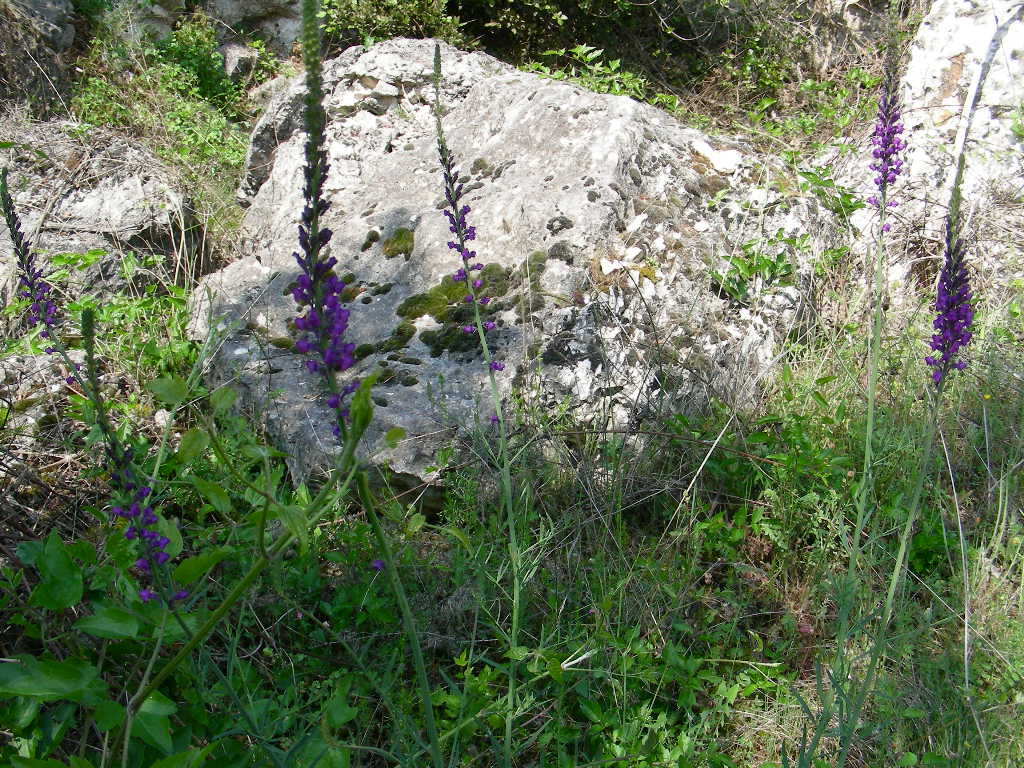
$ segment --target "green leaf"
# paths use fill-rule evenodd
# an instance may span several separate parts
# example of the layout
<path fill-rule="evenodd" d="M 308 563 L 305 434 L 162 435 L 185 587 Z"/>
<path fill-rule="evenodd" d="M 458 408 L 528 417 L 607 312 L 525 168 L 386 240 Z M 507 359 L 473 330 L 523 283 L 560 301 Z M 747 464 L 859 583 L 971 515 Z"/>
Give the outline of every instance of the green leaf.
<path fill-rule="evenodd" d="M 77 756 L 72 756 L 68 758 L 70 768 L 95 768 L 94 764 L 87 759 Z"/>
<path fill-rule="evenodd" d="M 896 764 L 902 768 L 917 765 L 918 759 L 915 753 L 907 752 L 901 757 Z"/>
<path fill-rule="evenodd" d="M 156 691 L 141 706 L 133 721 L 132 736 L 139 738 L 154 747 L 161 750 L 166 754 L 170 753 L 173 748 L 170 735 L 170 722 L 168 716 L 176 711 L 176 706 L 165 696 Z"/>
<path fill-rule="evenodd" d="M 83 582 L 81 570 L 72 560 L 56 531 L 51 531 L 41 554 L 37 559 L 36 564 L 41 576 L 41 582 L 33 591 L 31 598 L 33 604 L 56 611 L 63 610 L 80 602 L 83 592 Z"/>
<path fill-rule="evenodd" d="M 296 505 L 282 505 L 279 509 L 279 516 L 286 529 L 300 542 L 300 548 L 303 553 L 307 550 L 309 541 L 309 535 L 308 522 L 305 510 L 301 507 Z"/>
<path fill-rule="evenodd" d="M 221 485 L 198 477 L 189 477 L 189 480 L 199 493 L 211 503 L 217 510 L 223 514 L 229 514 L 232 510 L 232 504 L 228 494 Z"/>
<path fill-rule="evenodd" d="M 161 517 L 157 525 L 158 531 L 170 540 L 164 550 L 172 559 L 182 552 L 183 546 L 183 541 L 181 533 L 177 524 L 177 518 L 170 519 Z"/>
<path fill-rule="evenodd" d="M 325 708 L 326 720 L 329 727 L 336 729 L 353 720 L 358 715 L 358 709 L 349 705 L 348 700 L 348 693 L 349 685 L 346 683 L 341 685 L 331 698 L 326 704 Z"/>
<path fill-rule="evenodd" d="M 210 442 L 209 437 L 205 430 L 194 428 L 189 430 L 182 436 L 176 456 L 179 462 L 186 464 L 204 453 Z"/>
<path fill-rule="evenodd" d="M 415 513 L 409 520 L 406 526 L 406 533 L 413 534 L 419 531 L 426 522 L 425 516 L 421 513 Z"/>
<path fill-rule="evenodd" d="M 235 552 L 234 548 L 225 546 L 213 549 L 185 559 L 175 568 L 172 575 L 175 582 L 184 585 L 189 584 L 203 577 L 216 565 Z"/>
<path fill-rule="evenodd" d="M 16 756 L 11 757 L 12 762 L 11 764 L 12 768 L 67 768 L 66 764 L 54 759 L 40 759 Z"/>
<path fill-rule="evenodd" d="M 506 651 L 505 656 L 510 659 L 516 661 L 521 661 L 529 654 L 529 650 L 526 646 L 513 646 Z"/>
<path fill-rule="evenodd" d="M 78 620 L 74 625 L 75 628 L 93 636 L 114 639 L 134 638 L 137 634 L 139 629 L 139 619 L 133 614 L 121 608 L 114 606 L 102 606 L 91 615 Z"/>
<path fill-rule="evenodd" d="M 44 548 L 44 543 L 40 541 L 25 541 L 18 545 L 16 549 L 16 553 L 19 559 L 25 564 L 34 567 Z"/>
<path fill-rule="evenodd" d="M 188 388 L 183 380 L 178 377 L 163 377 L 152 381 L 146 385 L 146 389 L 153 393 L 157 398 L 165 403 L 174 405 L 183 402 L 188 399 L 189 393 Z"/>
<path fill-rule="evenodd" d="M 149 768 L 193 768 L 201 764 L 209 753 L 216 746 L 216 742 L 200 750 L 193 748 L 173 754 L 153 763 Z"/>
<path fill-rule="evenodd" d="M 581 711 L 588 719 L 597 724 L 603 724 L 604 718 L 604 714 L 597 702 L 584 698 L 579 701 Z"/>
<path fill-rule="evenodd" d="M 71 556 L 87 565 L 94 565 L 97 560 L 97 554 L 94 546 L 91 542 L 84 540 L 77 540 L 66 545 L 66 550 Z"/>
<path fill-rule="evenodd" d="M 124 721 L 126 714 L 126 708 L 118 702 L 108 700 L 98 703 L 93 711 L 93 716 L 96 726 L 101 732 L 105 732 L 120 726 Z"/>
<path fill-rule="evenodd" d="M 237 391 L 231 387 L 223 386 L 212 393 L 209 399 L 214 412 L 219 414 L 230 409 L 237 399 Z"/>
<path fill-rule="evenodd" d="M 80 659 L 70 659 L 63 661 L 40 661 L 30 656 L 18 656 L 18 662 L 0 663 L 0 698 L 24 696 L 46 701 L 66 700 L 83 701 L 90 699 L 100 690 L 104 690 L 107 685 L 98 679 L 98 670 L 92 665 Z"/>
<path fill-rule="evenodd" d="M 406 432 L 402 427 L 395 427 L 390 429 L 385 433 L 384 437 L 386 444 L 389 448 L 395 448 L 399 441 L 405 437 Z"/>

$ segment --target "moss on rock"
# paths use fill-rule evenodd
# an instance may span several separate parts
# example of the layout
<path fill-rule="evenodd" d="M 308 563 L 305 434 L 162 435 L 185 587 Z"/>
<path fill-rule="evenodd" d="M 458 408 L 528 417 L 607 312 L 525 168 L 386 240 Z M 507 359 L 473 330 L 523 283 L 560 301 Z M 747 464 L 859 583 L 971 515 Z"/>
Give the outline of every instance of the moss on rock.
<path fill-rule="evenodd" d="M 383 242 L 383 252 L 386 258 L 394 258 L 402 254 L 408 261 L 414 248 L 414 235 L 413 231 L 407 228 L 398 228 L 391 237 Z"/>
<path fill-rule="evenodd" d="M 390 338 L 377 344 L 376 349 L 379 353 L 384 354 L 391 352 L 396 352 L 406 347 L 415 334 L 416 330 L 414 325 L 410 322 L 403 322 L 398 325 L 392 333 Z"/>

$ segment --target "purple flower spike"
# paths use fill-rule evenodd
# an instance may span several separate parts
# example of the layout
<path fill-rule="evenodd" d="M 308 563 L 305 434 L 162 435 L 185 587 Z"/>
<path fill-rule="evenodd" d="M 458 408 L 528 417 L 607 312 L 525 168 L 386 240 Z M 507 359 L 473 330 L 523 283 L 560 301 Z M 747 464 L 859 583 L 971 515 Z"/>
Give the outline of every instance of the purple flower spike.
<path fill-rule="evenodd" d="M 937 316 L 933 323 L 934 333 L 930 347 L 935 354 L 925 357 L 925 362 L 933 368 L 932 378 L 939 391 L 943 387 L 946 377 L 951 370 L 963 370 L 967 363 L 957 359 L 962 349 L 968 345 L 972 338 L 971 328 L 974 316 L 972 299 L 962 240 L 956 235 L 951 220 L 947 220 L 946 249 L 944 262 L 939 278 L 936 301 L 934 306 Z"/>
<path fill-rule="evenodd" d="M 484 277 L 471 277 L 473 272 L 483 272 L 484 264 L 475 261 L 477 253 L 467 247 L 467 243 L 476 239 L 477 235 L 475 226 L 468 225 L 466 218 L 471 211 L 470 206 L 462 203 L 464 187 L 459 181 L 459 172 L 455 166 L 455 159 L 446 142 L 439 112 L 436 114 L 437 144 L 445 191 L 445 197 L 448 207 L 443 213 L 449 224 L 449 230 L 456 237 L 447 243 L 449 249 L 457 251 L 462 259 L 462 265 L 452 276 L 453 281 L 459 283 L 465 282 L 469 291 L 463 298 L 464 303 L 473 307 L 476 321 L 486 332 L 496 329 L 496 322 L 483 319 L 481 307 L 486 307 L 491 301 L 490 297 L 483 295 Z M 435 83 L 439 99 L 440 66 L 440 52 L 435 49 Z M 460 326 L 461 330 L 468 335 L 477 332 L 477 324 L 465 324 Z M 503 370 L 504 365 L 492 361 L 488 364 L 493 372 Z M 488 345 L 484 342 L 484 352 L 489 357 Z"/>
<path fill-rule="evenodd" d="M 900 137 L 905 129 L 901 120 L 901 108 L 898 92 L 898 80 L 895 73 L 895 67 L 889 67 L 881 91 L 875 129 L 870 141 L 873 147 L 872 154 L 874 161 L 869 168 L 877 173 L 873 181 L 881 193 L 881 198 L 873 195 L 866 201 L 874 207 L 880 207 L 888 191 L 888 187 L 895 182 L 903 167 L 903 160 L 899 158 L 898 154 L 908 146 Z"/>
<path fill-rule="evenodd" d="M 371 568 L 375 571 L 379 572 L 384 570 L 386 563 L 381 559 L 374 559 L 371 563 Z"/>
<path fill-rule="evenodd" d="M 144 588 L 139 591 L 139 596 L 142 601 L 146 603 L 153 599 L 157 596 L 155 592 L 148 588 Z"/>
<path fill-rule="evenodd" d="M 13 251 L 17 259 L 18 269 L 18 296 L 31 301 L 26 317 L 27 323 L 32 329 L 41 324 L 43 329 L 40 335 L 44 338 L 51 338 L 51 330 L 59 319 L 58 307 L 51 298 L 52 287 L 45 278 L 42 270 L 35 266 L 35 255 L 21 228 L 21 223 L 8 189 L 7 178 L 8 170 L 5 168 L 0 171 L 0 205 L 12 242 Z M 47 347 L 46 354 L 54 354 L 55 348 Z"/>
<path fill-rule="evenodd" d="M 498 361 L 491 361 L 490 365 L 490 369 L 494 371 L 502 371 L 505 369 L 505 365 Z"/>

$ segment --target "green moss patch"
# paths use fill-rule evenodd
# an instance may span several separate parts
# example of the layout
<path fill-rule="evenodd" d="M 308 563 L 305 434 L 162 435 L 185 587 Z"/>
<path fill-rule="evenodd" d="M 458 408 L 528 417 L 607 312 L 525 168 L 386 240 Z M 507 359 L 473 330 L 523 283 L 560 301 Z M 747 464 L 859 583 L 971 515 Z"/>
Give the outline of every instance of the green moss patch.
<path fill-rule="evenodd" d="M 393 258 L 402 255 L 408 260 L 413 250 L 414 244 L 414 235 L 413 231 L 407 228 L 398 228 L 391 237 L 383 242 L 383 252 L 386 258 Z"/>
<path fill-rule="evenodd" d="M 378 231 L 374 230 L 369 230 L 361 247 L 361 251 L 366 251 L 375 243 L 379 241 L 380 235 Z"/>
<path fill-rule="evenodd" d="M 372 354 L 376 351 L 376 345 L 372 344 L 361 344 L 355 348 L 354 353 L 355 360 L 361 360 Z"/>
<path fill-rule="evenodd" d="M 467 306 L 463 301 L 468 289 L 465 283 L 452 281 L 447 275 L 440 283 L 423 293 L 410 296 L 397 307 L 396 314 L 411 321 L 422 316 L 429 316 L 439 323 L 443 324 L 454 320 L 456 315 L 462 316 L 461 309 Z M 509 273 L 501 265 L 491 263 L 485 266 L 479 276 L 484 282 L 484 291 L 488 296 L 497 297 L 505 295 L 509 289 Z"/>
<path fill-rule="evenodd" d="M 377 344 L 376 348 L 379 353 L 384 354 L 390 352 L 395 352 L 405 348 L 413 337 L 416 331 L 415 326 L 410 322 L 403 322 L 398 325 L 393 332 L 391 338 Z"/>
<path fill-rule="evenodd" d="M 468 353 L 479 352 L 479 339 L 477 334 L 465 334 L 459 326 L 452 324 L 439 329 L 428 330 L 420 332 L 420 340 L 430 348 L 431 357 L 439 357 L 443 352 L 448 351 L 452 353 Z"/>

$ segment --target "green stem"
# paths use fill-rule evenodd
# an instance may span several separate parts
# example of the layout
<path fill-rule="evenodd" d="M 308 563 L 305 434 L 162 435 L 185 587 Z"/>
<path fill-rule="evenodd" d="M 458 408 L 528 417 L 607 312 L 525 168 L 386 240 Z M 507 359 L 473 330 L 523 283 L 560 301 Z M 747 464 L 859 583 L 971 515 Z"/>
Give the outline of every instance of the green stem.
<path fill-rule="evenodd" d="M 444 768 L 444 761 L 441 754 L 439 738 L 433 711 L 430 686 L 413 615 L 396 566 L 390 543 L 376 512 L 366 472 L 360 470 L 356 476 L 357 490 L 383 557 L 394 594 L 399 605 L 405 632 L 410 648 L 421 694 L 423 711 L 427 729 L 433 768 Z"/>

